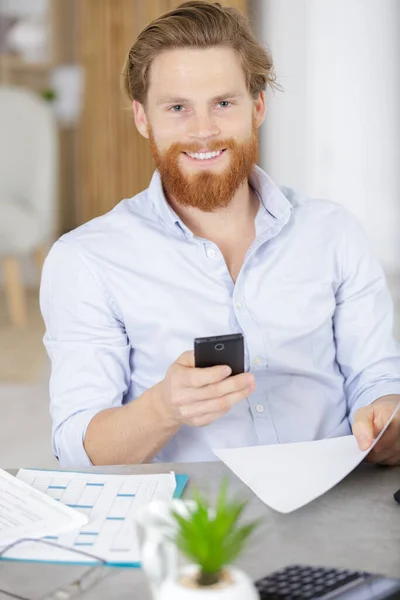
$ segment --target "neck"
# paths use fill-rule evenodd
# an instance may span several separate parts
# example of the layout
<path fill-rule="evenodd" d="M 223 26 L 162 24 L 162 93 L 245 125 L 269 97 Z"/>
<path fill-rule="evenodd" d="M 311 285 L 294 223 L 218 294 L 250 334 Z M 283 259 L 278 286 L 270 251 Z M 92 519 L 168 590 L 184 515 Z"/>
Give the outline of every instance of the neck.
<path fill-rule="evenodd" d="M 237 235 L 249 226 L 252 226 L 259 207 L 259 199 L 246 180 L 237 191 L 231 201 L 228 207 L 210 213 L 202 211 L 196 208 L 183 206 L 173 198 L 168 198 L 170 205 L 186 226 L 192 231 L 195 236 L 204 238 L 214 242 L 235 240 Z"/>

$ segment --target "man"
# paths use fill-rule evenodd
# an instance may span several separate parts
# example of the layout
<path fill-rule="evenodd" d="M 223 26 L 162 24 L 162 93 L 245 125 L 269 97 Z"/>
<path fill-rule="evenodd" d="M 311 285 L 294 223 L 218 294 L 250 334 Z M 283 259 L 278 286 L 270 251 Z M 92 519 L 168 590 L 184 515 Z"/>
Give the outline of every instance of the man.
<path fill-rule="evenodd" d="M 352 427 L 362 449 L 368 448 L 400 402 L 400 359 L 392 335 L 392 306 L 381 269 L 371 254 L 359 223 L 340 205 L 307 199 L 288 189 L 279 189 L 257 165 L 257 133 L 265 115 L 264 88 L 275 83 L 271 58 L 236 11 L 196 0 L 182 5 L 148 25 L 131 48 L 124 71 L 137 129 L 149 142 L 158 167 L 147 190 L 118 204 L 111 212 L 62 237 L 52 248 L 44 266 L 40 304 L 46 325 L 45 343 L 52 362 L 51 397 L 54 451 L 62 465 L 106 464 L 214 460 L 213 448 L 304 441 L 351 434 Z M 246 351 L 246 373 L 232 377 L 226 368 L 195 369 L 192 347 L 194 337 L 243 332 Z M 400 420 L 398 415 L 370 455 L 372 461 L 390 464 L 400 464 Z"/>

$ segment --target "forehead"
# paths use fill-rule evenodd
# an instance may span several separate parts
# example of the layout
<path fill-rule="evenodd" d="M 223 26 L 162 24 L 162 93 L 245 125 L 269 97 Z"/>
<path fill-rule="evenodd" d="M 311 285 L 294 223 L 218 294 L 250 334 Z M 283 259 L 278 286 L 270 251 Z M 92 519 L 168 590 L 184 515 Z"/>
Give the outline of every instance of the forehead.
<path fill-rule="evenodd" d="M 224 47 L 214 47 L 210 48 L 182 48 L 164 51 L 155 58 L 150 69 L 148 95 L 156 100 L 167 92 L 172 95 L 183 96 L 194 95 L 198 98 L 204 96 L 240 89 L 244 92 L 247 90 L 245 77 L 239 56 L 232 48 Z"/>

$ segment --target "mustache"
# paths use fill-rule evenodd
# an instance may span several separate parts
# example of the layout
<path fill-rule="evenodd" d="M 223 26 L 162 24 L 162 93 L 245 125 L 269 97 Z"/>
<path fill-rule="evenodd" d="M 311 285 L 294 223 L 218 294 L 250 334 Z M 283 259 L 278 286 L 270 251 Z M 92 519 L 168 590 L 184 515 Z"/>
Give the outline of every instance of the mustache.
<path fill-rule="evenodd" d="M 176 155 L 177 155 L 183 152 L 186 153 L 209 152 L 215 152 L 235 148 L 237 144 L 234 139 L 229 139 L 210 142 L 203 144 L 198 143 L 186 144 L 177 142 L 171 145 L 167 152 Z"/>

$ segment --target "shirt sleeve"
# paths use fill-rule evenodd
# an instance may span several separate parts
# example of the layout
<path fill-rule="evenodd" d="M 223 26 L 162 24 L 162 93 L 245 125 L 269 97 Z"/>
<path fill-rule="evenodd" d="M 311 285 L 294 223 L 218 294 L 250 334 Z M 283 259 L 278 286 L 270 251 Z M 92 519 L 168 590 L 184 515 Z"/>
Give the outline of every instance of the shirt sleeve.
<path fill-rule="evenodd" d="M 338 364 L 345 379 L 345 390 L 351 424 L 356 411 L 360 408 L 368 405 L 380 397 L 389 394 L 400 394 L 400 359 L 399 348 L 393 337 L 393 304 L 381 266 L 371 250 L 365 233 L 357 219 L 344 209 L 344 218 L 341 224 L 341 239 L 339 260 L 341 267 L 341 280 L 336 295 L 336 308 L 334 318 L 334 331 L 336 343 L 336 355 Z"/>
<path fill-rule="evenodd" d="M 52 420 L 52 441 L 54 454 L 62 466 L 83 467 L 92 464 L 84 448 L 83 442 L 89 422 L 99 412 L 107 408 L 120 406 L 130 383 L 130 368 L 129 364 L 130 346 L 123 325 L 118 318 L 116 308 L 97 275 L 89 265 L 76 243 L 60 239 L 52 248 L 45 262 L 42 275 L 40 294 L 40 306 L 46 329 L 44 341 L 52 366 L 50 381 L 50 409 Z"/>

